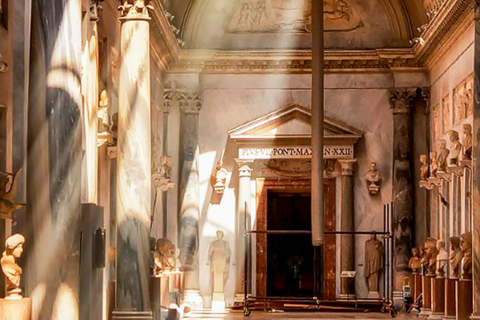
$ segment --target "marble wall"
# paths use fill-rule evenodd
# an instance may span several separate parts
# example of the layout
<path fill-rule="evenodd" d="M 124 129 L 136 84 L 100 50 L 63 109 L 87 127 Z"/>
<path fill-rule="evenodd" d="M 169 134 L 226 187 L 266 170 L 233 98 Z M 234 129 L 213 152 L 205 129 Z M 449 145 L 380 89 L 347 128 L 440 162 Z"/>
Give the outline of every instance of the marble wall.
<path fill-rule="evenodd" d="M 237 155 L 234 143 L 228 139 L 227 131 L 263 115 L 292 104 L 298 104 L 306 107 L 310 107 L 310 75 L 287 75 L 278 74 L 262 75 L 224 75 L 206 74 L 202 75 L 168 74 L 166 82 L 174 81 L 177 88 L 193 88 L 202 92 L 203 106 L 199 116 L 199 141 L 200 153 L 199 168 L 201 217 L 199 227 L 200 241 L 199 258 L 200 274 L 209 274 L 209 268 L 206 264 L 208 244 L 214 239 L 216 230 L 220 229 L 225 232 L 225 238 L 230 244 L 231 248 L 235 248 L 235 225 L 236 191 L 238 180 L 238 169 L 233 162 Z M 365 136 L 356 144 L 355 153 L 358 163 L 354 168 L 354 196 L 355 230 L 362 231 L 383 230 L 383 204 L 391 202 L 392 192 L 391 180 L 393 117 L 388 101 L 389 89 L 396 85 L 413 87 L 426 85 L 426 77 L 422 74 L 371 74 L 326 74 L 326 116 L 338 120 L 363 132 Z M 211 203 L 212 191 L 210 180 L 213 173 L 216 161 L 222 158 L 228 171 L 227 186 L 220 205 Z M 369 197 L 363 176 L 369 169 L 369 161 L 376 161 L 384 178 L 379 197 L 374 198 Z M 362 297 L 366 296 L 366 286 L 363 277 L 364 243 L 368 238 L 359 236 L 356 240 L 357 293 Z M 236 275 L 231 271 L 226 286 L 227 305 L 233 303 Z M 205 299 L 209 294 L 209 277 L 200 277 L 200 288 Z M 252 219 L 255 215 L 255 185 L 252 181 Z M 173 117 L 170 134 L 175 135 Z M 173 152 L 177 147 L 169 142 L 169 147 Z M 174 172 L 178 172 L 177 164 L 173 163 Z M 232 259 L 232 265 L 237 263 Z"/>

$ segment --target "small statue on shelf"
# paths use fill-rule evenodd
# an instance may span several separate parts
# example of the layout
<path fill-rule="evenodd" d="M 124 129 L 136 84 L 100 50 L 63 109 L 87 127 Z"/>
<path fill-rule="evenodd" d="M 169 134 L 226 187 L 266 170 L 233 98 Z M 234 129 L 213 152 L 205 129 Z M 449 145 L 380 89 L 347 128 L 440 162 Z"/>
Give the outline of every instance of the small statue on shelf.
<path fill-rule="evenodd" d="M 415 273 L 419 273 L 420 269 L 421 269 L 420 260 L 420 250 L 417 248 L 412 248 L 412 256 L 409 261 L 409 268 Z"/>
<path fill-rule="evenodd" d="M 220 194 L 218 195 L 223 195 L 224 191 L 226 187 L 226 181 L 228 173 L 223 164 L 223 161 L 219 160 L 216 165 L 214 177 L 212 177 L 213 188 L 214 188 L 215 193 Z"/>
<path fill-rule="evenodd" d="M 461 275 L 461 279 L 463 279 L 467 280 L 472 279 L 472 236 L 471 232 L 468 232 L 461 235 L 461 237 L 460 246 L 463 253 L 463 257 L 461 263 L 461 268 L 462 272 Z"/>
<path fill-rule="evenodd" d="M 101 93 L 100 98 L 97 114 L 98 123 L 97 126 L 98 131 L 97 132 L 97 147 L 101 147 L 106 144 L 113 144 L 113 139 L 111 131 L 110 133 L 109 117 L 109 113 L 108 109 L 109 105 L 109 99 L 107 91 L 103 90 Z"/>
<path fill-rule="evenodd" d="M 450 162 L 449 164 L 453 166 L 457 166 L 459 162 L 459 158 L 462 151 L 462 144 L 460 143 L 459 136 L 458 132 L 454 130 L 450 130 Z"/>
<path fill-rule="evenodd" d="M 450 265 L 452 271 L 452 275 L 451 278 L 458 279 L 460 275 L 459 273 L 460 271 L 460 264 L 462 260 L 463 256 L 463 253 L 460 247 L 460 238 L 458 237 L 450 237 L 451 248 L 451 252 L 449 257 Z"/>
<path fill-rule="evenodd" d="M 447 160 L 450 153 L 450 152 L 451 151 L 446 148 L 446 141 L 443 139 L 441 139 L 437 141 L 437 149 L 438 147 L 437 159 L 438 171 L 442 172 L 446 172 L 447 166 Z"/>
<path fill-rule="evenodd" d="M 5 245 L 5 250 L 0 261 L 1 267 L 6 279 L 7 290 L 7 294 L 6 299 L 22 299 L 20 284 L 22 272 L 22 268 L 17 264 L 16 259 L 20 258 L 23 252 L 23 246 L 25 242 L 25 238 L 23 235 L 16 233 L 7 238 Z"/>
<path fill-rule="evenodd" d="M 430 176 L 432 177 L 436 177 L 436 174 L 438 170 L 437 154 L 435 151 L 431 151 L 430 154 Z"/>
<path fill-rule="evenodd" d="M 428 172 L 429 168 L 427 162 L 427 155 L 425 154 L 421 154 L 420 157 L 421 168 L 420 169 L 420 180 L 422 181 L 426 181 L 428 178 Z"/>
<path fill-rule="evenodd" d="M 464 136 L 463 143 L 463 160 L 471 160 L 472 154 L 472 126 L 469 124 L 464 124 L 463 127 L 463 132 Z"/>
<path fill-rule="evenodd" d="M 438 277 L 443 278 L 445 275 L 445 265 L 446 267 L 449 256 L 448 258 L 448 253 L 446 250 L 445 246 L 445 242 L 442 240 L 438 240 L 437 243 L 437 257 L 436 255 L 437 264 L 436 269 L 437 267 L 436 273 Z"/>
<path fill-rule="evenodd" d="M 369 192 L 370 195 L 373 196 L 377 195 L 379 192 L 380 186 L 382 181 L 382 177 L 381 173 L 377 170 L 377 163 L 375 162 L 371 162 L 370 165 L 370 170 L 365 174 L 365 178 Z"/>

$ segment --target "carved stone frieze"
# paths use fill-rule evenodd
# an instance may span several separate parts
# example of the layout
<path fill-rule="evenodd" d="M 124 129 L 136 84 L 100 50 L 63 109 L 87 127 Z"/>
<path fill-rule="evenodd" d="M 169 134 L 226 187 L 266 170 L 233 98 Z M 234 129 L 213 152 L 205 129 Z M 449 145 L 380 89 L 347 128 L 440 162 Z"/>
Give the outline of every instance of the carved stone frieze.
<path fill-rule="evenodd" d="M 464 80 L 455 88 L 453 93 L 454 113 L 454 119 L 453 123 L 456 125 L 460 124 L 464 120 L 473 113 L 473 75 L 471 75 Z"/>

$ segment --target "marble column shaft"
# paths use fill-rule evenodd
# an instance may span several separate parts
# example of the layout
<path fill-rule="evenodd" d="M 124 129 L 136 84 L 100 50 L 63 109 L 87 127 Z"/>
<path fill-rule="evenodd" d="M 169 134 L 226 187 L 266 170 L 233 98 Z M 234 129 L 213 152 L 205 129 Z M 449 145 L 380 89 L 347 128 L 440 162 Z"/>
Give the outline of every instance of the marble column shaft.
<path fill-rule="evenodd" d="M 251 187 L 251 178 L 252 170 L 248 162 L 237 161 L 239 178 L 238 191 L 237 213 L 236 218 L 236 244 L 235 248 L 236 252 L 236 265 L 237 273 L 236 294 L 244 294 L 244 282 L 245 272 L 249 272 L 245 268 L 245 255 L 246 251 L 244 233 L 245 230 L 250 230 L 250 209 Z M 251 283 L 250 279 L 249 283 Z"/>
<path fill-rule="evenodd" d="M 140 9 L 134 1 L 131 8 L 124 8 L 121 19 L 121 62 L 119 84 L 118 133 L 118 146 L 116 188 L 117 244 L 117 275 L 116 306 L 112 319 L 131 319 L 132 315 L 137 319 L 148 319 L 151 315 L 149 293 L 149 239 L 151 204 L 151 151 L 150 108 L 150 47 L 149 18 L 146 8 Z"/>
<path fill-rule="evenodd" d="M 393 219 L 394 227 L 394 281 L 393 285 L 394 291 L 398 292 L 402 290 L 403 279 L 409 272 L 408 264 L 412 245 L 413 203 L 413 177 L 411 165 L 412 156 L 411 139 L 412 132 L 410 114 L 412 100 L 414 96 L 414 92 L 408 91 L 391 91 L 390 101 L 393 113 L 393 155 L 394 159 L 393 174 L 393 187 L 394 215 Z"/>
<path fill-rule="evenodd" d="M 180 109 L 180 147 L 179 162 L 181 170 L 179 180 L 179 234 L 179 247 L 181 251 L 180 259 L 185 270 L 184 287 L 186 294 L 185 299 L 195 308 L 201 307 L 201 301 L 199 287 L 198 251 L 199 247 L 198 221 L 200 216 L 199 199 L 199 183 L 198 160 L 199 155 L 198 142 L 198 117 L 202 105 L 201 100 L 196 92 L 185 90 L 178 90 L 177 97 Z"/>
<path fill-rule="evenodd" d="M 341 165 L 341 214 L 341 231 L 348 232 L 354 232 L 354 205 L 353 201 L 354 197 L 353 174 L 353 167 L 356 162 L 356 159 L 350 159 L 348 160 L 337 160 Z M 355 239 L 353 234 L 342 234 L 340 238 L 341 271 L 355 271 Z M 345 298 L 353 298 L 356 296 L 355 289 L 355 278 L 342 278 L 341 291 L 340 297 Z"/>
<path fill-rule="evenodd" d="M 477 0 L 475 8 L 475 29 L 474 52 L 474 93 L 473 128 L 473 135 L 472 168 L 472 175 L 473 179 L 471 203 L 473 204 L 472 216 L 473 252 L 473 310 L 472 319 L 480 320 L 480 233 L 480 150 L 479 146 L 480 126 L 480 1 Z"/>
<path fill-rule="evenodd" d="M 81 66 L 81 0 L 32 1 L 31 45 L 28 117 L 27 192 L 27 229 L 25 250 L 27 295 L 33 297 L 33 318 L 44 320 L 71 320 L 79 318 L 78 294 L 80 235 L 79 231 L 81 186 L 82 134 L 81 116 L 82 102 L 80 82 Z"/>

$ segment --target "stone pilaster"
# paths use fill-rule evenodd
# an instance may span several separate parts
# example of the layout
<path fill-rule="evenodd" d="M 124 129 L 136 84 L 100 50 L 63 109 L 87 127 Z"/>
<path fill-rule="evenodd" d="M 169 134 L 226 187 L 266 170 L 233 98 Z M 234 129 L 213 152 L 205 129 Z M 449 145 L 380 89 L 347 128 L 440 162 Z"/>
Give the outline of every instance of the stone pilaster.
<path fill-rule="evenodd" d="M 32 1 L 32 20 L 31 31 L 28 124 L 27 185 L 27 243 L 25 247 L 27 296 L 32 296 L 36 319 L 47 320 L 79 320 L 79 297 L 78 293 L 79 271 L 80 230 L 79 225 L 81 210 L 80 199 L 81 195 L 82 133 L 81 115 L 82 101 L 79 77 L 81 73 L 81 24 L 82 9 L 80 0 L 68 1 Z"/>
<path fill-rule="evenodd" d="M 405 90 L 403 91 L 393 91 L 390 95 L 390 102 L 393 113 L 393 155 L 394 159 L 393 172 L 393 188 L 394 214 L 393 218 L 394 228 L 394 275 L 393 290 L 397 292 L 401 291 L 403 279 L 409 272 L 408 264 L 412 245 L 413 211 L 413 175 L 411 166 L 412 158 L 411 137 L 412 139 L 411 114 L 412 101 L 416 92 Z"/>
<path fill-rule="evenodd" d="M 473 138 L 472 165 L 472 173 L 473 181 L 471 202 L 473 206 L 472 210 L 473 258 L 473 313 L 471 319 L 480 320 L 480 233 L 480 151 L 478 138 Z M 475 28 L 474 53 L 474 100 L 473 123 L 473 137 L 478 137 L 480 134 L 480 0 L 476 0 Z"/>
<path fill-rule="evenodd" d="M 251 187 L 251 177 L 252 173 L 251 162 L 237 160 L 239 181 L 238 184 L 236 224 L 236 243 L 235 247 L 236 257 L 236 280 L 237 278 L 236 287 L 236 302 L 243 301 L 243 297 L 245 290 L 244 275 L 249 270 L 245 270 L 245 257 L 246 251 L 244 233 L 245 230 L 250 230 L 250 209 Z"/>
<path fill-rule="evenodd" d="M 349 159 L 347 160 L 338 160 L 341 166 L 341 227 L 340 231 L 345 232 L 354 232 L 354 205 L 353 201 L 354 197 L 353 178 L 353 167 L 357 160 L 355 159 Z M 343 234 L 340 237 L 341 272 L 348 271 L 355 271 L 355 243 L 354 235 Z M 340 298 L 351 299 L 356 297 L 355 284 L 355 277 L 344 277 L 341 278 L 341 285 Z"/>
<path fill-rule="evenodd" d="M 196 309 L 201 308 L 203 302 L 200 295 L 199 285 L 198 252 L 199 245 L 198 222 L 200 216 L 199 199 L 199 184 L 198 161 L 199 152 L 198 145 L 198 117 L 202 104 L 200 97 L 196 92 L 187 90 L 177 90 L 176 95 L 180 110 L 180 144 L 179 164 L 181 169 L 179 180 L 179 239 L 178 241 L 181 252 L 180 258 L 185 272 L 184 278 L 185 302 L 189 304 Z"/>
<path fill-rule="evenodd" d="M 151 128 L 150 117 L 151 113 L 150 102 L 150 20 L 147 7 L 148 1 L 134 0 L 126 0 L 119 8 L 121 12 L 121 62 L 119 84 L 118 133 L 118 144 L 116 192 L 117 228 L 117 277 L 116 304 L 112 319 L 152 319 L 149 294 L 149 239 L 151 204 Z"/>

